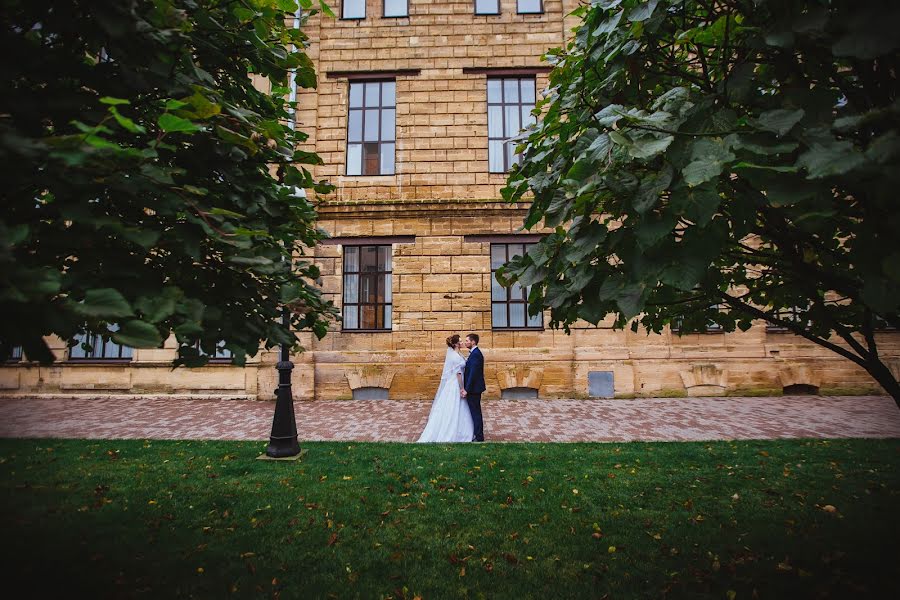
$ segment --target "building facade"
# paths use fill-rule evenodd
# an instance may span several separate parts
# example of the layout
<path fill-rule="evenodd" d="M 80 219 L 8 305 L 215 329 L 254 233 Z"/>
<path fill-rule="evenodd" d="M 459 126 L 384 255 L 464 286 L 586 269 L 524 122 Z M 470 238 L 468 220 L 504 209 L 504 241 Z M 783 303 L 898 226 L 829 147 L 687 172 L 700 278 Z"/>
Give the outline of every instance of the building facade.
<path fill-rule="evenodd" d="M 524 289 L 500 287 L 493 275 L 494 269 L 538 239 L 541 232 L 520 230 L 527 205 L 508 205 L 499 198 L 510 164 L 516 160 L 512 138 L 535 117 L 531 113 L 547 83 L 548 65 L 540 60 L 546 49 L 562 46 L 576 21 L 567 16 L 579 4 L 573 0 L 345 0 L 337 5 L 338 19 L 316 16 L 309 22 L 310 53 L 319 74 L 318 90 L 298 92 L 297 127 L 310 134 L 308 144 L 325 162 L 314 174 L 337 185 L 335 193 L 319 200 L 320 226 L 333 237 L 314 250 L 324 293 L 340 307 L 343 318 L 322 341 L 302 333 L 304 352 L 295 356 L 294 389 L 296 399 L 430 399 L 438 385 L 447 335 L 478 333 L 486 360 L 487 398 L 559 398 L 806 393 L 880 393 L 880 388 L 862 369 L 826 349 L 758 321 L 747 333 L 714 330 L 680 337 L 668 329 L 659 335 L 612 330 L 611 322 L 573 326 L 570 334 L 545 328 L 545 317 L 527 315 Z M 276 386 L 275 353 L 263 352 L 243 367 L 232 366 L 224 355 L 202 369 L 170 369 L 176 342 L 156 350 L 122 349 L 109 344 L 87 357 L 54 339 L 59 362 L 47 368 L 20 359 L 0 368 L 0 395 L 113 393 L 272 398 Z M 897 376 L 900 365 L 900 335 L 888 331 L 879 333 L 879 344 Z"/>

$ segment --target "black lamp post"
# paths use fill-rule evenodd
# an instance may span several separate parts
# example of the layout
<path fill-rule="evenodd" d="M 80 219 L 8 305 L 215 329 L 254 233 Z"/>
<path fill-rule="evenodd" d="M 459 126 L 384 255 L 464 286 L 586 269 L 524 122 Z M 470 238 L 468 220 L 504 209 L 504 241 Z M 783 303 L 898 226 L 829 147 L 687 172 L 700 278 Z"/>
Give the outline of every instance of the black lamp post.
<path fill-rule="evenodd" d="M 290 360 L 289 348 L 288 344 L 281 344 L 280 358 L 276 366 L 279 376 L 279 382 L 276 394 L 276 404 L 269 444 L 266 450 L 266 456 L 273 458 L 288 458 L 298 456 L 301 452 L 297 437 L 297 430 L 292 395 L 291 378 L 294 365 Z M 296 101 L 296 92 L 295 71 L 290 71 L 289 76 L 290 101 Z M 282 315 L 282 322 L 284 327 L 289 330 L 290 320 L 288 309 L 284 307 Z M 299 28 L 302 9 L 298 8 L 294 16 L 293 27 Z M 296 127 L 294 110 L 290 109 L 291 117 L 287 126 L 292 130 Z M 303 189 L 298 191 L 303 194 Z"/>
<path fill-rule="evenodd" d="M 292 394 L 291 376 L 294 365 L 290 360 L 288 344 L 281 344 L 280 359 L 276 366 L 279 376 L 279 382 L 276 394 L 276 403 L 269 443 L 266 450 L 266 456 L 273 458 L 284 458 L 297 456 L 300 452 Z M 290 322 L 287 308 L 284 308 L 282 318 L 284 326 L 289 327 Z"/>

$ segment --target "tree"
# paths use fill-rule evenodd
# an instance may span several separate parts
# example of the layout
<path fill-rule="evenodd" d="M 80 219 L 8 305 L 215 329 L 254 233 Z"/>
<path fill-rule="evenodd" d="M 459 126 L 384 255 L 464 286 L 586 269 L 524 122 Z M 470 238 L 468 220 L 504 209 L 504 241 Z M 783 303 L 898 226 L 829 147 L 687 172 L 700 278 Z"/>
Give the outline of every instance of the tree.
<path fill-rule="evenodd" d="M 201 365 L 222 341 L 239 365 L 263 343 L 298 345 L 294 331 L 278 322 L 283 304 L 291 307 L 293 329 L 312 329 L 321 339 L 336 311 L 312 284 L 319 270 L 301 254 L 321 238 L 312 201 L 302 191 L 329 192 L 329 185 L 315 181 L 306 166 L 322 162 L 316 154 L 295 150 L 308 136 L 288 126 L 293 106 L 285 100 L 290 79 L 306 89 L 317 85 L 312 62 L 305 53 L 306 35 L 292 25 L 297 4 L 291 0 L 71 0 L 4 0 L 1 36 L 3 90 L 0 94 L 0 163 L 4 168 L 0 230 L 0 352 L 20 344 L 29 358 L 46 362 L 54 359 L 43 338 L 52 333 L 70 341 L 79 332 L 93 332 L 134 347 L 157 347 L 173 331 L 180 345 L 178 364 Z M 272 93 L 255 89 L 250 74 L 269 79 Z"/>
<path fill-rule="evenodd" d="M 612 313 L 616 326 L 657 332 L 677 319 L 682 333 L 702 329 L 711 320 L 729 331 L 749 328 L 753 319 L 764 319 L 836 352 L 863 367 L 900 403 L 900 386 L 880 357 L 875 332 L 882 325 L 900 325 L 900 212 L 896 198 L 900 183 L 900 105 L 898 91 L 900 9 L 892 2 L 807 0 L 597 0 L 575 11 L 584 19 L 567 48 L 548 52 L 552 68 L 543 121 L 526 135 L 521 165 L 512 172 L 503 196 L 513 202 L 533 193 L 526 229 L 543 222 L 556 230 L 500 272 L 504 280 L 531 286 L 529 312 L 550 308 L 551 326 L 566 328 L 579 319 L 595 324 Z"/>

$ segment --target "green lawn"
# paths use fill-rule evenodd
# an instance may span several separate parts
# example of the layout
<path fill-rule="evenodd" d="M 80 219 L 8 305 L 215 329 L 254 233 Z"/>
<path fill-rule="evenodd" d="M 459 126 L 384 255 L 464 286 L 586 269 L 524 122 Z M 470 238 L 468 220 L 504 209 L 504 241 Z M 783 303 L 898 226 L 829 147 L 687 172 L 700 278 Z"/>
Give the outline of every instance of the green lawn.
<path fill-rule="evenodd" d="M 264 447 L 262 443 L 216 442 L 0 440 L 4 588 L 11 589 L 17 579 L 46 598 L 50 593 L 91 593 L 93 597 L 194 598 L 262 597 L 421 598 L 745 598 L 860 597 L 899 597 L 900 535 L 900 440 L 859 440 L 692 443 L 415 445 L 359 443 L 308 443 L 301 463 L 254 461 Z"/>

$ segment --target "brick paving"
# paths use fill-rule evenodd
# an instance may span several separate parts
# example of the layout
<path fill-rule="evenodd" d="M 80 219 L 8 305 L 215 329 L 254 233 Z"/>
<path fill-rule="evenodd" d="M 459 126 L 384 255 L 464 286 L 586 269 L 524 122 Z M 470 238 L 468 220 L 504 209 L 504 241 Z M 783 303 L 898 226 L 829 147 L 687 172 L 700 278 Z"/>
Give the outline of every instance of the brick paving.
<path fill-rule="evenodd" d="M 735 439 L 900 437 L 900 412 L 890 397 L 757 397 L 751 398 L 681 398 L 618 400 L 486 400 L 483 405 L 487 441 L 674 441 Z M 0 398 L 0 437 L 268 440 L 275 402 L 214 399 L 124 397 L 96 397 L 88 398 Z M 426 421 L 431 402 L 374 400 L 294 402 L 300 440 L 415 441 Z"/>

